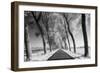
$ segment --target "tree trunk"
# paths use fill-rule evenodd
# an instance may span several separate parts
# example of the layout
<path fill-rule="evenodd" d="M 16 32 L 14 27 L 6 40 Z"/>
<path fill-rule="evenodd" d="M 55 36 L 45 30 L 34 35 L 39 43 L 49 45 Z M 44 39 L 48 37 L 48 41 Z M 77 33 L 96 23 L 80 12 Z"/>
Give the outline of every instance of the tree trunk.
<path fill-rule="evenodd" d="M 31 60 L 31 53 L 32 55 L 29 45 L 29 41 L 28 30 L 28 26 L 26 25 L 24 29 L 24 38 L 25 48 L 26 56 L 27 60 Z"/>
<path fill-rule="evenodd" d="M 50 51 L 52 51 L 51 47 L 50 40 L 48 32 L 47 33 L 48 40 Z"/>
<path fill-rule="evenodd" d="M 59 40 L 60 44 L 58 45 L 61 45 L 60 48 L 64 49 L 63 45 L 62 44 L 62 40 L 60 38 Z M 63 42 L 64 42 L 65 41 L 63 41 Z"/>
<path fill-rule="evenodd" d="M 41 35 L 43 43 L 44 50 L 44 54 L 46 54 L 46 47 L 45 40 L 43 35 Z"/>
<path fill-rule="evenodd" d="M 71 50 L 70 43 L 67 31 L 66 30 L 66 35 L 68 42 L 70 52 Z"/>
<path fill-rule="evenodd" d="M 76 54 L 76 49 L 75 40 L 71 31 L 70 30 L 69 23 L 67 21 L 68 29 L 68 30 L 73 42 L 74 51 Z M 70 49 L 71 52 L 70 42 L 69 41 L 67 30 L 66 33 L 69 45 Z"/>
<path fill-rule="evenodd" d="M 74 51 L 76 54 L 76 49 L 75 40 L 72 33 L 71 32 L 69 28 L 68 28 L 70 36 L 71 36 L 73 43 Z"/>
<path fill-rule="evenodd" d="M 63 40 L 65 45 L 65 49 L 69 50 L 68 49 L 68 47 L 66 43 L 66 40 Z"/>
<path fill-rule="evenodd" d="M 26 27 L 25 26 L 24 35 L 24 40 L 25 46 L 26 58 L 28 60 L 30 60 L 30 58 L 28 50 L 28 46 L 27 42 L 28 44 L 27 39 Z"/>
<path fill-rule="evenodd" d="M 84 45 L 85 51 L 84 55 L 85 57 L 88 56 L 88 40 L 86 30 L 86 21 L 85 14 L 82 14 L 82 29 L 83 33 Z"/>
<path fill-rule="evenodd" d="M 43 31 L 39 23 L 37 23 L 37 25 L 40 31 L 43 43 L 44 50 L 44 54 L 46 54 L 46 46 L 45 39 L 43 33 Z"/>

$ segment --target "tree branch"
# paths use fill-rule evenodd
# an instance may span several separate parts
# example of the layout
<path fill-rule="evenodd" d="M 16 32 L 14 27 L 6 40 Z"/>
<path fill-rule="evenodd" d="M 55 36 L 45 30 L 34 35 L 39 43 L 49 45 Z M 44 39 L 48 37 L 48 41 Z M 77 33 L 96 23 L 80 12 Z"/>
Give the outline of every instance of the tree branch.
<path fill-rule="evenodd" d="M 32 14 L 35 20 L 38 21 L 40 20 L 42 14 L 41 11 L 37 17 L 34 13 L 34 12 L 31 11 Z"/>

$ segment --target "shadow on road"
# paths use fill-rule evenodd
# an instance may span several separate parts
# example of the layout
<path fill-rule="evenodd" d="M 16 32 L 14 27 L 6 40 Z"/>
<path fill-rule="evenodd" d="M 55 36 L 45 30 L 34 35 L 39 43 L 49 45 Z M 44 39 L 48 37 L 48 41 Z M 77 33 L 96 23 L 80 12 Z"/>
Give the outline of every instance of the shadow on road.
<path fill-rule="evenodd" d="M 61 50 L 59 50 L 51 56 L 48 60 L 65 60 L 74 59 L 74 58 L 67 54 L 67 53 L 60 49 Z"/>

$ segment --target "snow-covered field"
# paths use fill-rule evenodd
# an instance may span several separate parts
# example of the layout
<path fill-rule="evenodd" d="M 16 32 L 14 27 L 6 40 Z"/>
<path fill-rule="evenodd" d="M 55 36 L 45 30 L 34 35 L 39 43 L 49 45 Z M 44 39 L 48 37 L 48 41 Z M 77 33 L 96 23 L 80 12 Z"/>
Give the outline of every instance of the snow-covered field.
<path fill-rule="evenodd" d="M 37 54 L 32 54 L 32 59 L 30 60 L 35 61 L 47 61 L 49 57 L 51 57 L 58 49 L 51 51 L 50 53 L 49 49 L 45 55 L 43 51 L 41 52 L 35 53 Z"/>
<path fill-rule="evenodd" d="M 51 53 L 49 49 L 47 49 L 47 53 L 45 55 L 44 52 L 45 51 L 41 50 L 37 51 L 32 53 L 32 56 L 30 61 L 47 61 L 48 59 L 49 58 L 56 52 L 60 49 L 58 49 L 52 50 Z M 70 51 L 66 49 L 61 49 L 62 50 L 71 56 L 76 59 L 84 59 L 92 57 L 90 55 L 91 50 L 90 49 L 89 47 L 89 52 L 88 57 L 84 57 L 83 54 L 84 56 L 84 48 L 80 47 L 82 48 L 78 48 L 77 47 L 76 52 L 75 54 L 72 47 L 71 50 L 72 51 Z"/>
<path fill-rule="evenodd" d="M 43 50 L 41 51 L 37 51 L 39 52 L 32 53 L 32 56 L 30 61 L 47 61 L 49 57 L 50 57 L 57 51 L 59 50 L 57 49 L 51 51 L 51 53 L 49 49 L 48 49 L 46 54 L 45 55 Z"/>
<path fill-rule="evenodd" d="M 78 48 L 77 47 L 76 52 L 75 54 L 72 47 L 71 51 L 64 49 L 62 49 L 62 50 L 71 56 L 77 59 L 81 59 L 90 58 L 91 56 L 91 52 L 90 54 L 91 50 L 89 47 L 88 50 L 89 48 L 89 53 L 87 57 L 82 56 L 84 55 L 84 48 Z"/>

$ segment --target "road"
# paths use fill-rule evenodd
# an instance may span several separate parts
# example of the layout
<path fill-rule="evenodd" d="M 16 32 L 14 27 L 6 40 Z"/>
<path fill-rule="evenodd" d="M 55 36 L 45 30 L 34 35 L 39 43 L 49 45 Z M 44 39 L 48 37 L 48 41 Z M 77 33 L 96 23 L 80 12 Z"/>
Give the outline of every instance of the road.
<path fill-rule="evenodd" d="M 61 50 L 59 50 L 52 55 L 48 60 L 64 60 L 67 59 L 65 60 L 70 59 L 74 59 L 74 58 L 67 54 L 67 53 L 60 49 Z"/>

